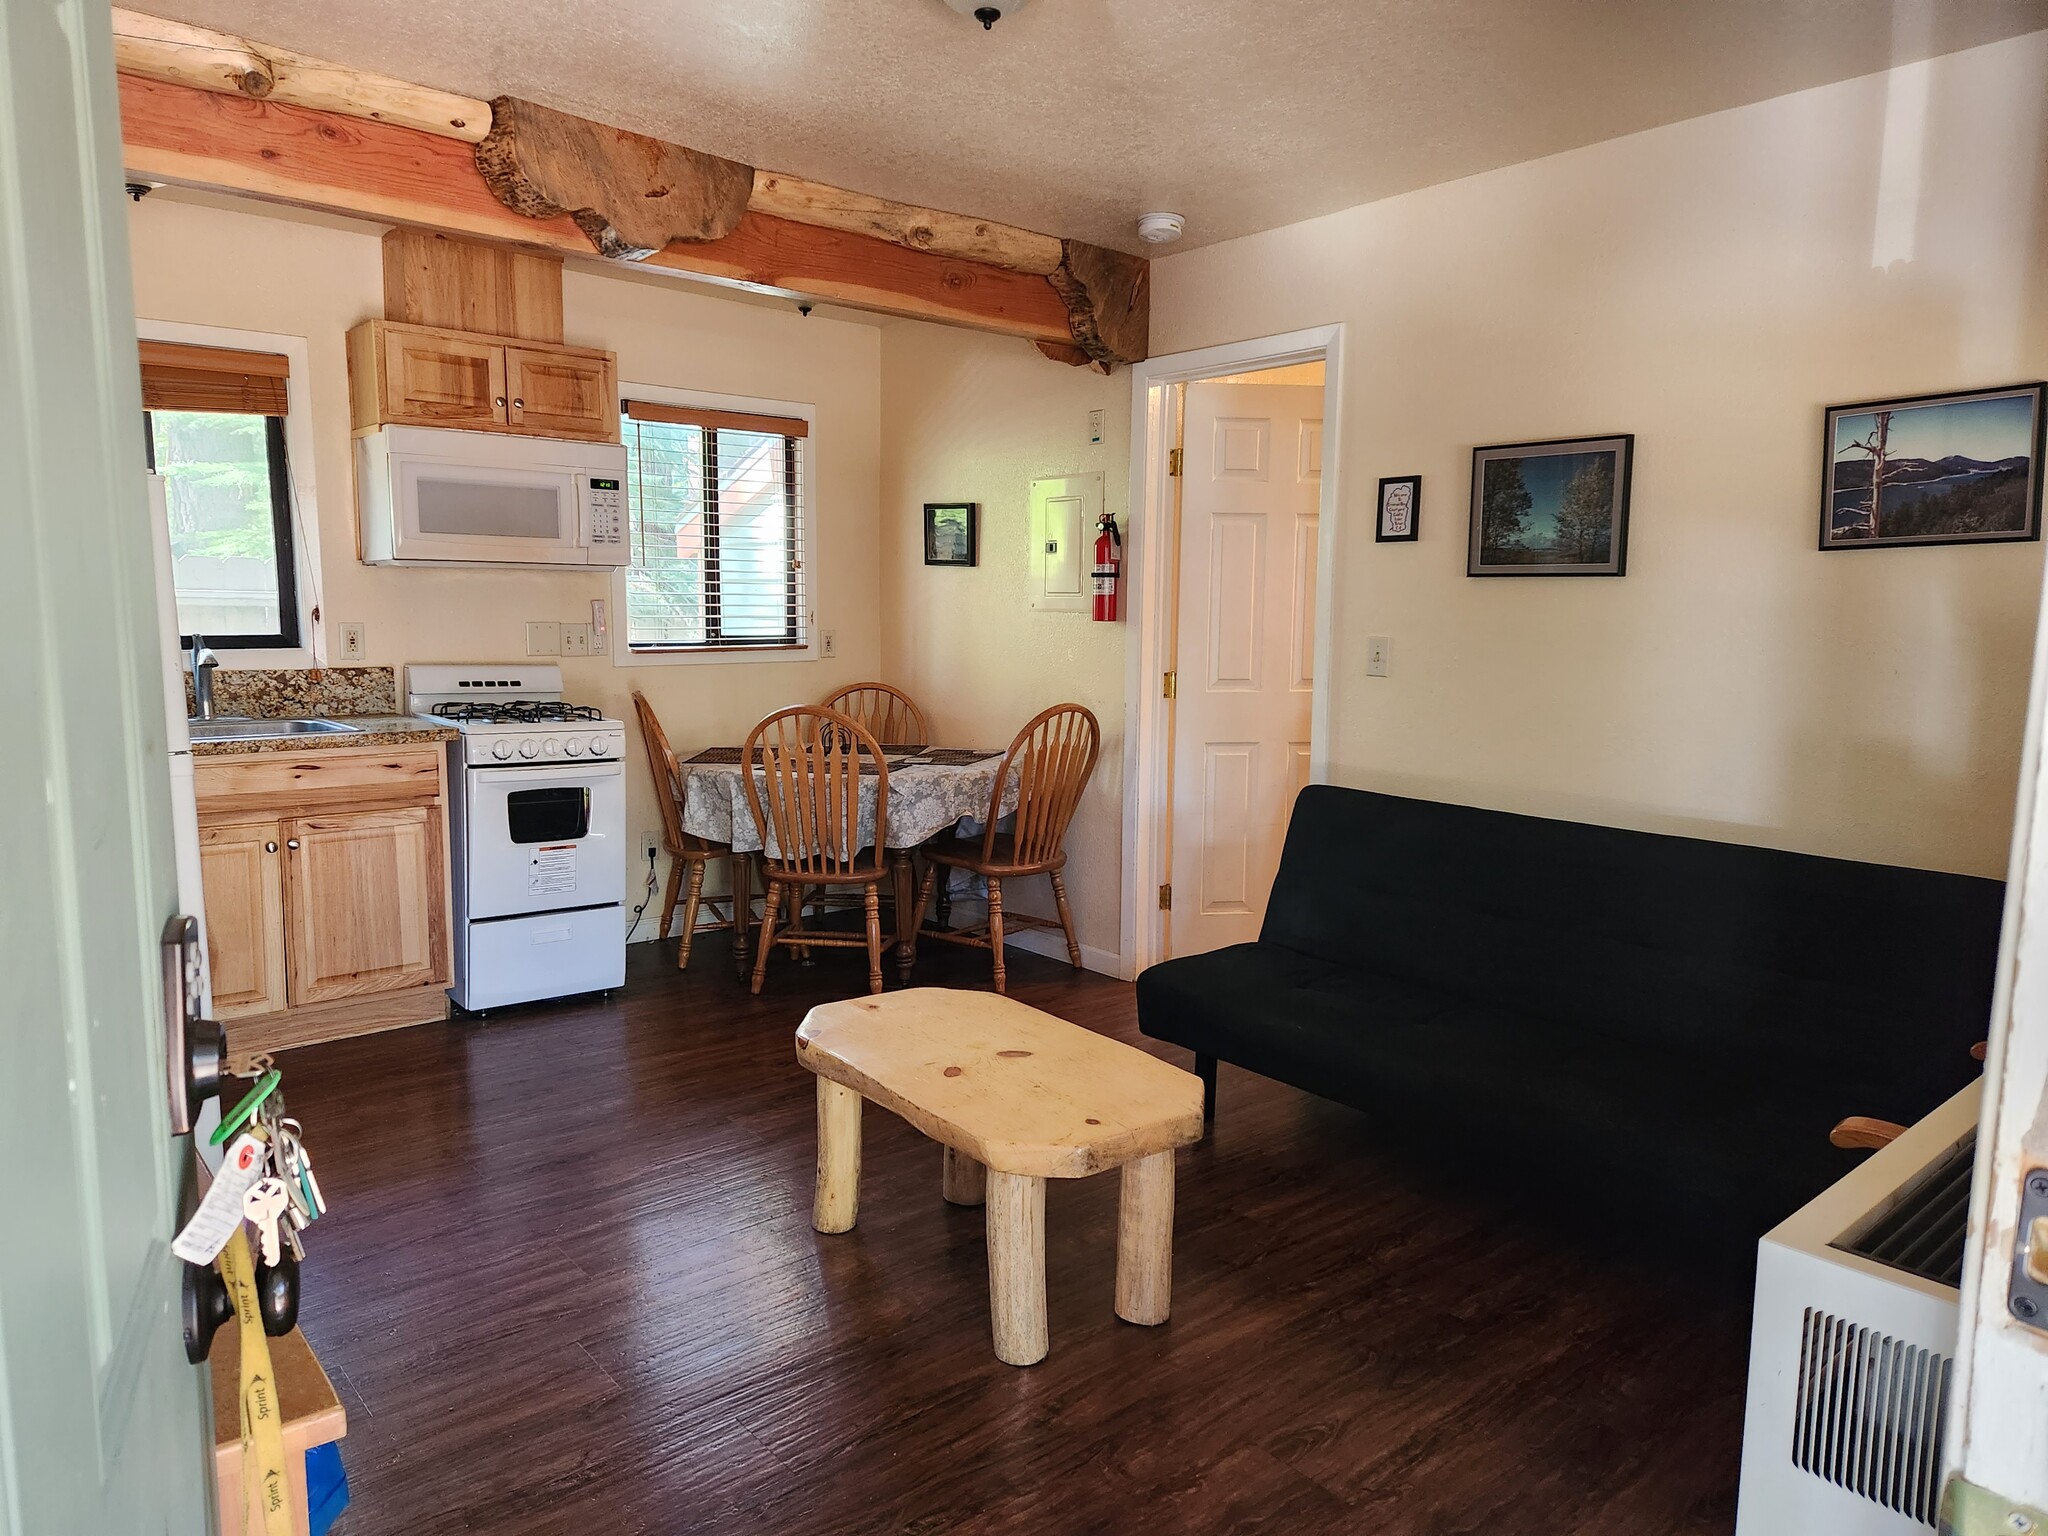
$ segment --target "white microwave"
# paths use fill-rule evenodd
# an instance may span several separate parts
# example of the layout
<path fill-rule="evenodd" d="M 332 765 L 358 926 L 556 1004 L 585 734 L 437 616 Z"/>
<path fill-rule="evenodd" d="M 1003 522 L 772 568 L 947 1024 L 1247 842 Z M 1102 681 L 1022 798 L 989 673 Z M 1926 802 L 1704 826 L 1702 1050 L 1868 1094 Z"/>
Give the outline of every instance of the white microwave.
<path fill-rule="evenodd" d="M 386 426 L 356 438 L 355 469 L 363 562 L 381 564 L 611 567 L 629 564 L 625 490 L 627 455 L 622 445 L 434 428 Z"/>

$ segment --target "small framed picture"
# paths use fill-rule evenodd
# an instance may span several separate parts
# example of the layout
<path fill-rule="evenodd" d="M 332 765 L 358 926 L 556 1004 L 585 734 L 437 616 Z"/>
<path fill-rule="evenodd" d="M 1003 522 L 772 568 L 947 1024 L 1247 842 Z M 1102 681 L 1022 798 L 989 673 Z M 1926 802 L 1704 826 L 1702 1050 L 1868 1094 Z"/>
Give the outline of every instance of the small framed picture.
<path fill-rule="evenodd" d="M 1829 407 L 1825 415 L 1824 482 L 1819 547 L 1822 551 L 1926 545 L 2029 541 L 2040 537 L 2045 384 L 2038 384 Z"/>
<path fill-rule="evenodd" d="M 1608 436 L 1482 447 L 1474 450 L 1468 554 L 1468 576 L 1620 576 L 1624 574 L 1633 444 L 1632 433 Z"/>
<path fill-rule="evenodd" d="M 978 503 L 932 504 L 924 504 L 925 532 L 924 563 L 929 566 L 973 566 L 977 565 L 976 530 Z"/>
<path fill-rule="evenodd" d="M 1419 530 L 1420 475 L 1398 477 L 1384 477 L 1379 480 L 1376 541 L 1383 542 L 1417 541 Z"/>

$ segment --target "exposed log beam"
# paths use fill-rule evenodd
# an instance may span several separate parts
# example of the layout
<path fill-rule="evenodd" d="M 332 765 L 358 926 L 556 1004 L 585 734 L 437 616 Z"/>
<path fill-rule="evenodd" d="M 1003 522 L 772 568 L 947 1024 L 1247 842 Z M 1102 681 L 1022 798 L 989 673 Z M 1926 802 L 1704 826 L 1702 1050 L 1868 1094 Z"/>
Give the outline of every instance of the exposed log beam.
<path fill-rule="evenodd" d="M 1061 267 L 1047 279 L 1068 306 L 1073 341 L 1094 361 L 1112 364 L 1142 361 L 1149 353 L 1149 264 L 1141 258 L 1076 241 L 1065 241 Z"/>
<path fill-rule="evenodd" d="M 350 69 L 341 65 L 223 33 L 161 19 L 116 7 L 112 14 L 117 69 L 167 83 L 340 113 L 472 143 L 481 141 L 491 128 L 491 109 L 487 102 Z"/>
<path fill-rule="evenodd" d="M 1064 252 L 1059 238 L 985 220 L 908 205 L 778 173 L 756 170 L 751 207 L 766 214 L 879 238 L 913 249 L 987 263 L 1047 277 L 1059 268 Z"/>
<path fill-rule="evenodd" d="M 750 166 L 601 124 L 516 97 L 501 96 L 491 101 L 492 130 L 475 149 L 476 164 L 487 185 L 504 205 L 523 216 L 546 219 L 567 213 L 604 256 L 638 262 L 677 241 L 712 241 L 732 234 L 747 211 L 755 177 Z"/>
<path fill-rule="evenodd" d="M 1050 360 L 1072 366 L 1092 368 L 1098 372 L 1107 375 L 1113 372 L 1113 364 L 1096 360 L 1086 350 L 1070 342 L 1066 343 L 1041 341 L 1035 344 L 1040 353 Z"/>
<path fill-rule="evenodd" d="M 526 218 L 505 208 L 486 186 L 466 143 L 450 137 L 266 100 L 124 75 L 120 78 L 125 164 L 136 178 L 221 190 L 318 210 L 581 255 L 591 255 L 590 242 L 569 217 Z M 758 291 L 814 297 L 854 307 L 945 322 L 1040 341 L 1074 345 L 1078 336 L 1052 280 L 991 265 L 945 258 L 866 236 L 750 213 L 725 239 L 670 245 L 642 263 Z"/>

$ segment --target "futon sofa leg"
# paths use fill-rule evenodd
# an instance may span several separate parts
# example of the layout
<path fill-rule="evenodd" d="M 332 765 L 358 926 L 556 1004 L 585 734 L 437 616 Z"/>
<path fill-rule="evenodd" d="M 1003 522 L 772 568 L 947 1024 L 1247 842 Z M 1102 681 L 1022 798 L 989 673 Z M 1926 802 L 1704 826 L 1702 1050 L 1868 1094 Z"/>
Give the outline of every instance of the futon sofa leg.
<path fill-rule="evenodd" d="M 1214 1124 L 1216 1104 L 1217 1058 L 1212 1055 L 1197 1053 L 1195 1060 L 1195 1070 L 1203 1084 L 1203 1107 L 1205 1124 Z"/>

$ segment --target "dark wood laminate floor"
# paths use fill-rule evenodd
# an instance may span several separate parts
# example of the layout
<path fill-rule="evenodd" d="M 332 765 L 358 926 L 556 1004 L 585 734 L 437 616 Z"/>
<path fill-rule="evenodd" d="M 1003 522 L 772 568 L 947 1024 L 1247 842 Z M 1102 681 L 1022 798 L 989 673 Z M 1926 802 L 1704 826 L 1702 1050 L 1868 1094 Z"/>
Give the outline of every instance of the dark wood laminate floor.
<path fill-rule="evenodd" d="M 868 1112 L 859 1227 L 835 1238 L 809 1228 L 814 1097 L 790 1038 L 808 1004 L 859 989 L 859 957 L 826 952 L 808 972 L 779 957 L 762 998 L 749 998 L 714 937 L 679 977 L 670 946 L 635 946 L 624 993 L 298 1050 L 282 1063 L 333 1211 L 310 1234 L 302 1324 L 349 1407 L 350 1536 L 555 1533 L 1295 1533 L 1653 1536 L 1732 1529 L 1746 1336 L 1742 1298 L 1584 1251 L 1493 1197 L 1439 1188 L 1376 1151 L 1360 1115 L 1225 1067 L 1214 1136 L 1180 1155 L 1174 1317 L 1157 1330 L 1120 1323 L 1112 1314 L 1116 1178 L 1051 1184 L 1047 1204 L 1051 1355 L 1037 1368 L 1011 1369 L 990 1354 L 981 1213 L 940 1201 L 938 1150 L 885 1112 Z M 1096 1029 L 1137 1041 L 1131 988 L 1021 954 L 1012 959 L 1012 995 Z M 920 982 L 980 985 L 986 958 L 951 949 L 920 960 Z"/>

